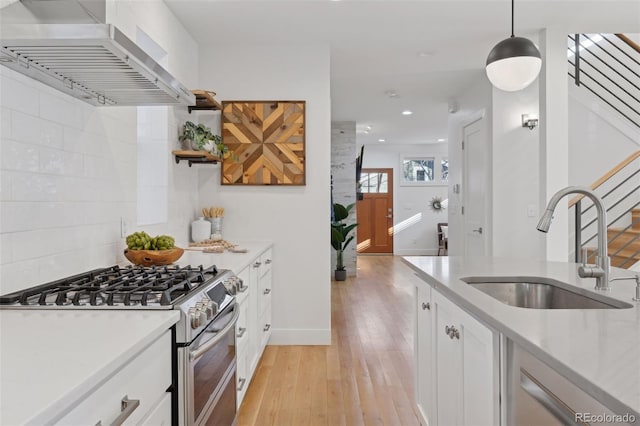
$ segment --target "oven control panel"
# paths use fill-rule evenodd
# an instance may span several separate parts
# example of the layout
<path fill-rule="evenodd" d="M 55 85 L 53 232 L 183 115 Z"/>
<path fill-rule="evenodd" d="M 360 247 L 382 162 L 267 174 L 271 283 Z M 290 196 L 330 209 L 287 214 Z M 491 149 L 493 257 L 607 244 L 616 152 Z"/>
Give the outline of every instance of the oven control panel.
<path fill-rule="evenodd" d="M 227 279 L 223 281 L 224 286 L 230 294 L 234 295 L 245 292 L 248 288 L 240 277 L 234 275 Z"/>
<path fill-rule="evenodd" d="M 201 326 L 204 325 L 218 313 L 218 304 L 212 300 L 205 294 L 201 298 L 193 307 L 189 308 L 189 321 L 192 329 L 196 329 Z"/>

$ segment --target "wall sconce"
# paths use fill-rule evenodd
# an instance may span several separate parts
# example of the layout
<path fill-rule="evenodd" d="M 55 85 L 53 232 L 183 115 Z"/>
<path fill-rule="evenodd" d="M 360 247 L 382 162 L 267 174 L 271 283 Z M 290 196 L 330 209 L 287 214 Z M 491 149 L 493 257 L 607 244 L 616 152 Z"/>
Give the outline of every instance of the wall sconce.
<path fill-rule="evenodd" d="M 536 127 L 537 127 L 539 120 L 536 116 L 529 114 L 523 114 L 522 117 L 522 127 L 526 127 L 532 130 Z"/>

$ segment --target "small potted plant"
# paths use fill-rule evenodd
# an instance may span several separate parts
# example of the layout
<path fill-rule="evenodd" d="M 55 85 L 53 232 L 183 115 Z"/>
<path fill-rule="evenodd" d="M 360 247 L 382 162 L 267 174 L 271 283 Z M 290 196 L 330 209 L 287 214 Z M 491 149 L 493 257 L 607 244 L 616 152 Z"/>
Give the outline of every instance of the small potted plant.
<path fill-rule="evenodd" d="M 212 133 L 210 128 L 202 124 L 196 124 L 188 120 L 183 126 L 181 135 L 179 137 L 180 142 L 184 144 L 185 148 L 191 148 L 192 150 L 205 151 L 215 154 L 222 158 L 229 152 L 228 148 L 223 144 L 220 136 Z"/>
<path fill-rule="evenodd" d="M 346 278 L 346 270 L 343 261 L 343 253 L 351 241 L 353 240 L 354 236 L 349 234 L 358 224 L 356 223 L 348 225 L 343 221 L 349 216 L 349 213 L 355 204 L 351 204 L 346 207 L 338 203 L 333 203 L 333 210 L 334 216 L 331 225 L 331 242 L 332 246 L 336 251 L 336 260 L 335 281 L 344 281 Z"/>

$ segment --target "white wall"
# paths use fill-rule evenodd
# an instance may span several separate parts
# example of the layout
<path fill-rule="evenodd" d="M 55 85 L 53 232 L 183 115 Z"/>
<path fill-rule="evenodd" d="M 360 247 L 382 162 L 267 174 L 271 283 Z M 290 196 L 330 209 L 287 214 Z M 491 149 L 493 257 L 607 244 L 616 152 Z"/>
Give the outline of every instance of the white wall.
<path fill-rule="evenodd" d="M 598 179 L 631 154 L 640 149 L 640 130 L 629 125 L 601 101 L 586 90 L 569 83 L 569 185 L 589 186 Z"/>
<path fill-rule="evenodd" d="M 569 149 L 568 112 L 568 77 L 564 75 L 567 71 L 567 31 L 547 27 L 539 32 L 539 42 L 542 59 L 542 68 L 538 79 L 540 120 L 539 129 L 539 160 L 540 176 L 539 205 L 545 207 L 552 196 L 559 190 L 568 186 Z M 545 237 L 543 259 L 555 261 L 565 261 L 569 260 L 570 245 L 567 236 L 570 232 L 568 205 L 568 200 L 566 196 L 557 206 L 553 216 L 553 224 Z"/>
<path fill-rule="evenodd" d="M 485 123 L 484 127 L 487 142 L 492 140 L 492 87 L 483 72 L 478 77 L 474 84 L 463 91 L 456 99 L 460 109 L 455 113 L 449 115 L 448 130 L 448 146 L 450 170 L 448 195 L 449 199 L 448 217 L 449 227 L 449 255 L 464 255 L 465 251 L 464 246 L 463 217 L 461 213 L 461 207 L 463 203 L 462 194 L 453 193 L 454 184 L 463 185 L 463 159 L 461 142 L 463 138 L 462 127 L 483 114 Z M 491 176 L 487 175 L 486 185 L 488 189 L 489 207 L 491 206 Z M 491 232 L 487 232 L 486 236 L 491 239 Z M 490 163 L 486 170 L 492 169 Z M 490 210 L 487 218 L 491 217 Z M 488 245 L 491 247 L 491 240 Z"/>
<path fill-rule="evenodd" d="M 436 176 L 440 182 L 440 159 L 448 157 L 448 145 L 444 143 L 433 144 L 407 145 L 393 144 L 365 145 L 363 168 L 393 168 L 394 212 L 394 255 L 434 255 L 438 253 L 437 232 L 437 222 L 447 222 L 447 210 L 440 212 L 435 212 L 429 208 L 429 202 L 435 195 L 443 199 L 447 199 L 447 183 L 441 183 L 425 186 L 402 186 L 401 181 L 401 162 L 403 156 L 435 157 Z"/>
<path fill-rule="evenodd" d="M 94 107 L 0 66 L 0 246 L 0 293 L 5 293 L 97 267 L 109 266 L 123 260 L 124 241 L 120 236 L 120 219 L 125 218 L 130 225 L 128 232 L 143 229 L 151 233 L 167 233 L 185 241 L 188 234 L 188 224 L 197 203 L 197 177 L 195 172 L 175 165 L 168 149 L 164 154 L 169 166 L 169 223 L 135 228 L 136 199 L 136 109 L 131 107 Z M 129 36 L 135 39 L 135 22 L 172 56 L 183 57 L 185 51 L 198 51 L 195 42 L 176 35 L 186 33 L 180 24 L 168 15 L 164 2 L 151 2 L 143 6 L 137 4 L 129 10 L 119 8 L 120 23 L 126 18 Z M 193 85 L 198 75 L 192 64 L 175 59 L 169 63 L 169 71 L 185 78 L 184 84 Z M 186 108 L 170 108 L 169 121 L 170 135 L 177 135 L 177 125 L 186 113 Z M 190 58 L 197 63 L 197 54 Z"/>
<path fill-rule="evenodd" d="M 539 205 L 539 128 L 531 130 L 522 127 L 522 114 L 531 114 L 538 115 L 538 81 L 521 91 L 509 93 L 493 88 L 493 122 L 492 171 L 493 217 L 492 230 L 493 255 L 499 257 L 522 257 L 537 260 L 543 258 L 544 235 L 536 229 L 541 209 Z"/>
<path fill-rule="evenodd" d="M 216 90 L 218 100 L 306 100 L 306 185 L 298 187 L 258 186 L 220 186 L 220 166 L 200 168 L 199 198 L 202 205 L 217 205 L 225 207 L 224 238 L 232 241 L 253 240 L 269 240 L 274 242 L 273 334 L 270 342 L 274 344 L 329 344 L 331 339 L 330 296 L 330 245 L 329 234 L 330 212 L 330 150 L 331 130 L 329 49 L 326 45 L 265 46 L 228 44 L 223 46 L 200 46 L 200 87 Z"/>

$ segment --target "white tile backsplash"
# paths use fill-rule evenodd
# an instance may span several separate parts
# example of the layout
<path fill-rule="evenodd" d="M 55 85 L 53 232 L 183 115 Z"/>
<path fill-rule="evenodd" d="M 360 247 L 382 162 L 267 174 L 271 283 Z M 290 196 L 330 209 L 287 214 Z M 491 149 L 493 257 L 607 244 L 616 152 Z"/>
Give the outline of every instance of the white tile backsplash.
<path fill-rule="evenodd" d="M 0 103 L 4 107 L 8 108 L 14 111 L 18 111 L 37 116 L 39 112 L 39 103 L 33 100 L 38 99 L 39 92 L 32 86 L 3 74 L 0 77 Z M 19 74 L 11 71 L 13 76 L 19 76 Z"/>
<path fill-rule="evenodd" d="M 0 264 L 0 294 L 5 294 L 32 286 L 44 282 L 40 280 L 40 261 L 37 259 L 29 259 L 8 263 Z"/>
<path fill-rule="evenodd" d="M 41 140 L 41 119 L 36 116 L 19 112 L 20 111 L 12 111 L 11 116 L 11 138 L 17 141 L 35 144 L 40 144 Z"/>
<path fill-rule="evenodd" d="M 41 120 L 40 131 L 40 136 L 39 140 L 41 144 L 49 147 L 61 149 L 64 147 L 64 139 L 63 126 L 60 124 L 45 120 Z"/>
<path fill-rule="evenodd" d="M 59 150 L 42 148 L 40 151 L 40 171 L 44 173 L 49 173 L 72 176 L 79 176 L 83 174 L 84 168 L 84 156 L 81 154 Z"/>
<path fill-rule="evenodd" d="M 185 241 L 194 211 L 198 210 L 196 169 L 175 165 L 169 151 L 177 147 L 165 145 L 144 152 L 156 164 L 170 164 L 169 175 L 162 177 L 161 189 L 149 182 L 149 192 L 137 194 L 137 111 L 136 107 L 96 108 L 0 66 L 0 294 L 6 293 L 98 267 L 109 266 L 125 260 L 122 254 L 124 242 L 120 235 L 120 221 L 123 216 L 129 223 L 129 233 L 139 230 L 174 235 L 178 241 Z M 162 223 L 146 227 L 137 225 L 136 209 L 138 196 L 150 203 L 161 202 L 170 204 L 169 212 L 156 219 Z M 183 122 L 187 112 L 179 108 L 167 108 L 164 112 L 160 109 L 149 114 L 152 129 L 155 114 L 169 114 L 169 123 Z M 176 128 L 152 130 L 148 136 L 168 135 L 171 142 L 177 134 Z"/>
<path fill-rule="evenodd" d="M 29 171 L 34 172 L 38 171 L 40 167 L 39 154 L 40 154 L 38 149 L 32 145 L 18 142 L 8 139 L 4 139 L 2 142 L 2 149 L 1 166 L 3 170 Z"/>
<path fill-rule="evenodd" d="M 14 233 L 7 233 L 5 234 L 0 234 L 0 264 L 6 263 L 10 263 L 14 260 L 13 239 Z"/>
<path fill-rule="evenodd" d="M 0 201 L 6 201 L 12 199 L 12 177 L 11 172 L 5 171 L 0 171 Z"/>
<path fill-rule="evenodd" d="M 10 109 L 6 108 L 0 108 L 0 138 L 4 139 L 5 138 L 11 138 L 11 117 L 12 113 Z"/>
<path fill-rule="evenodd" d="M 82 107 L 77 100 L 67 96 L 61 97 L 50 94 L 44 91 L 39 91 L 40 109 L 40 117 L 51 121 L 72 127 L 79 128 L 83 128 L 83 120 Z"/>

